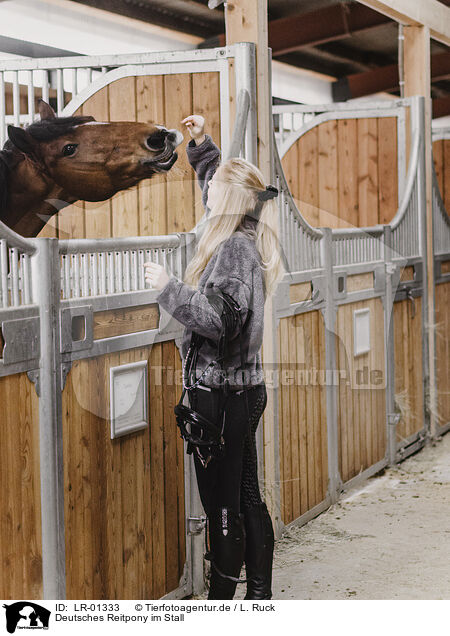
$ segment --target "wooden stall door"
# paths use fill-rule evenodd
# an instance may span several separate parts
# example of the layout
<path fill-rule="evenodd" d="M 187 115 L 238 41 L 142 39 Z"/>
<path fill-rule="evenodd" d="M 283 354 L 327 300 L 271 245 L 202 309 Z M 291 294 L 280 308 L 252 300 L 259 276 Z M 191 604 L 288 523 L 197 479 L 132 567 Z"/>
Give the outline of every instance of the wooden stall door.
<path fill-rule="evenodd" d="M 67 598 L 77 599 L 156 599 L 177 588 L 186 559 L 186 543 L 184 489 L 184 447 L 177 430 L 172 407 L 179 397 L 180 387 L 177 380 L 181 367 L 179 355 L 173 340 L 143 348 L 75 362 L 67 380 L 63 395 L 63 411 Z M 116 439 L 110 440 L 109 403 L 109 367 L 143 360 L 148 360 L 148 398 L 149 428 Z"/>
<path fill-rule="evenodd" d="M 185 148 L 191 137 L 181 124 L 182 119 L 195 112 L 204 116 L 206 121 L 206 130 L 220 148 L 220 105 L 219 74 L 215 72 L 202 73 L 127 77 L 114 82 L 97 92 L 82 105 L 76 114 L 91 115 L 99 121 L 130 121 L 151 122 L 182 130 L 185 138 L 178 150 L 179 159 L 167 175 L 157 175 L 124 192 L 117 193 L 111 200 L 101 203 L 90 203 L 78 202 L 60 211 L 41 232 L 40 236 L 56 236 L 62 239 L 79 238 L 101 238 L 125 236 L 151 236 L 191 230 L 200 219 L 204 212 L 201 200 L 201 192 L 196 182 L 195 174 L 187 160 Z"/>
<path fill-rule="evenodd" d="M 42 556 L 39 433 L 39 406 L 35 388 L 25 373 L 0 378 L 0 499 L 1 503 L 0 522 L 0 597 L 4 599 L 42 598 Z"/>
<path fill-rule="evenodd" d="M 398 207 L 397 130 L 397 122 L 395 117 L 379 118 L 343 119 L 324 122 L 307 132 L 295 142 L 282 159 L 283 169 L 291 192 L 302 215 L 314 227 L 322 226 L 334 228 L 364 227 L 387 223 L 394 217 Z"/>
<path fill-rule="evenodd" d="M 336 326 L 337 346 L 337 368 L 340 375 L 338 397 L 338 446 L 340 474 L 344 483 L 359 473 L 383 459 L 386 453 L 385 380 L 383 310 L 382 301 L 378 298 L 340 305 L 338 309 Z M 370 309 L 370 348 L 368 352 L 355 355 L 353 327 L 355 310 Z"/>
<path fill-rule="evenodd" d="M 320 311 L 314 311 L 280 319 L 278 329 L 279 407 L 281 518 L 287 525 L 325 499 L 328 485 L 327 431 L 325 385 L 325 341 L 323 317 Z"/>
<path fill-rule="evenodd" d="M 446 426 L 450 421 L 450 283 L 443 283 L 437 284 L 435 288 L 435 318 L 436 340 L 436 370 L 437 392 L 437 407 L 438 409 L 437 418 L 439 426 Z M 441 264 L 443 273 L 447 272 L 450 273 L 450 261 L 446 261 Z"/>
<path fill-rule="evenodd" d="M 437 141 L 433 142 L 433 152 L 434 164 L 439 188 L 441 195 L 447 214 L 450 214 L 450 139 L 442 139 Z"/>

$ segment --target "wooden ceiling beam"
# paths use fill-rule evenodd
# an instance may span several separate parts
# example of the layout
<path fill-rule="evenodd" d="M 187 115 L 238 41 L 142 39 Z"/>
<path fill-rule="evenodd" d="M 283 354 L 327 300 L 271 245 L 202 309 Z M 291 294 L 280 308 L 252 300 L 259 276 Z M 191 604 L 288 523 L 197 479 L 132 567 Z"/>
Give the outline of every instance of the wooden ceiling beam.
<path fill-rule="evenodd" d="M 325 8 L 299 15 L 294 15 L 270 21 L 268 33 L 268 42 L 272 50 L 272 56 L 276 57 L 300 50 L 300 49 L 342 39 L 356 33 L 391 22 L 389 18 L 368 8 L 355 4 L 348 5 L 342 4 L 336 4 Z M 225 42 L 225 35 L 221 34 L 203 42 L 202 46 L 223 46 Z M 226 5 L 231 7 L 234 3 L 230 0 Z"/>
<path fill-rule="evenodd" d="M 379 12 L 391 19 L 405 25 L 414 26 L 422 25 L 428 27 L 432 38 L 450 46 L 450 8 L 444 5 L 448 3 L 435 0 L 357 0 L 367 7 Z"/>
<path fill-rule="evenodd" d="M 373 94 L 379 92 L 395 90 L 399 85 L 399 73 L 397 64 L 392 64 L 367 71 L 346 76 L 333 83 L 332 89 L 334 101 L 344 101 L 348 99 L 360 97 Z M 431 59 L 431 77 L 435 82 L 450 76 L 450 52 L 433 55 Z"/>

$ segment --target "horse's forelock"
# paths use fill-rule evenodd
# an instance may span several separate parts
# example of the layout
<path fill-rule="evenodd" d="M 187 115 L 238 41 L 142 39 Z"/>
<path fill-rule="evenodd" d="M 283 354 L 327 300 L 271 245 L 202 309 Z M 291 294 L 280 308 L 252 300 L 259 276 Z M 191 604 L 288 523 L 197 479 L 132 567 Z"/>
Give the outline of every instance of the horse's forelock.
<path fill-rule="evenodd" d="M 27 130 L 36 141 L 50 141 L 58 138 L 68 133 L 72 132 L 75 127 L 95 120 L 90 116 L 74 116 L 72 117 L 62 117 L 46 120 L 38 121 L 30 125 Z"/>

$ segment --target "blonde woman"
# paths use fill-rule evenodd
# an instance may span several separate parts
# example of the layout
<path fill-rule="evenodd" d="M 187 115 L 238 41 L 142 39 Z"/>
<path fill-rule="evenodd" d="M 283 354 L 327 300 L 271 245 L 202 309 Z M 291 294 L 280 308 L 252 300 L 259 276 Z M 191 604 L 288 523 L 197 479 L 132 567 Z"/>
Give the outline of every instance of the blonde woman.
<path fill-rule="evenodd" d="M 197 175 L 207 213 L 206 224 L 193 257 L 186 270 L 184 283 L 169 274 L 158 264 L 146 263 L 146 280 L 159 291 L 157 302 L 185 326 L 182 344 L 182 354 L 185 359 L 193 332 L 205 338 L 197 353 L 197 376 L 189 393 L 191 408 L 213 422 L 217 416 L 219 402 L 223 395 L 224 372 L 230 391 L 225 401 L 223 423 L 224 455 L 204 461 L 200 453 L 194 453 L 197 480 L 202 503 L 208 518 L 211 567 L 209 599 L 233 599 L 243 561 L 246 565 L 247 599 L 270 599 L 274 537 L 272 524 L 266 505 L 262 502 L 258 484 L 255 437 L 256 429 L 267 402 L 267 396 L 261 364 L 264 306 L 267 295 L 273 292 L 283 272 L 279 250 L 277 212 L 275 201 L 276 189 L 265 185 L 262 175 L 256 167 L 242 159 L 231 159 L 219 165 L 220 152 L 209 135 L 204 134 L 204 117 L 192 115 L 183 120 L 192 138 L 187 148 L 188 158 Z M 241 321 L 229 338 L 226 350 L 228 365 L 224 370 L 217 360 L 217 347 L 222 328 L 221 315 L 209 299 L 212 292 L 227 294 L 238 304 Z"/>

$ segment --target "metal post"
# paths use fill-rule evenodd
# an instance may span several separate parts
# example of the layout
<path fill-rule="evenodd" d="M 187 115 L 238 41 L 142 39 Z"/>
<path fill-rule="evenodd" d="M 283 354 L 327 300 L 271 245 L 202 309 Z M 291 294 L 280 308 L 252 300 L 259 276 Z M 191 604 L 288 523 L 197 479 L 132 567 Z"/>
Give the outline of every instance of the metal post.
<path fill-rule="evenodd" d="M 328 228 L 321 228 L 323 233 L 321 241 L 321 257 L 324 270 L 325 286 L 325 306 L 322 311 L 325 323 L 325 359 L 326 375 L 333 380 L 326 383 L 326 406 L 328 457 L 328 473 L 329 477 L 328 492 L 331 503 L 335 503 L 340 497 L 342 482 L 339 469 L 338 436 L 338 387 L 334 379 L 340 374 L 336 374 L 336 317 L 337 309 L 334 298 L 333 279 L 332 244 L 332 230 Z"/>
<path fill-rule="evenodd" d="M 257 144 L 257 120 L 256 97 L 256 65 L 255 44 L 246 42 L 235 44 L 235 73 L 236 95 L 239 95 L 241 89 L 245 89 L 248 93 L 250 97 L 250 105 L 245 136 L 245 158 L 254 165 L 258 165 Z"/>
<path fill-rule="evenodd" d="M 386 410 L 387 444 L 388 461 L 391 466 L 396 463 L 397 445 L 397 427 L 398 419 L 395 415 L 395 362 L 394 339 L 394 299 L 392 279 L 395 270 L 395 266 L 391 259 L 392 231 L 390 226 L 386 225 L 383 229 L 384 252 L 385 274 L 384 313 L 384 343 L 385 363 L 386 385 L 385 404 Z"/>
<path fill-rule="evenodd" d="M 60 296 L 60 276 L 58 243 L 57 239 L 42 238 L 36 240 L 38 250 L 33 259 L 33 296 L 38 300 L 40 309 L 40 341 L 41 353 L 39 374 L 40 394 L 39 405 L 41 505 L 43 578 L 43 599 L 64 599 L 66 595 L 65 568 L 64 490 L 62 416 L 61 373 L 59 312 Z"/>
<path fill-rule="evenodd" d="M 423 96 L 417 96 L 412 99 L 411 118 L 413 130 L 419 131 L 420 141 L 417 175 L 418 197 L 418 224 L 419 246 L 422 263 L 423 280 L 422 303 L 422 347 L 423 381 L 424 427 L 428 436 L 433 436 L 436 432 L 430 430 L 430 420 L 431 408 L 435 401 L 435 396 L 431 394 L 432 389 L 430 381 L 430 364 L 435 365 L 435 352 L 430 352 L 428 329 L 432 329 L 433 325 L 429 324 L 428 307 L 430 302 L 428 284 L 429 271 L 427 265 L 427 213 L 426 176 L 425 119 L 425 101 Z M 434 298 L 430 299 L 435 307 Z"/>

